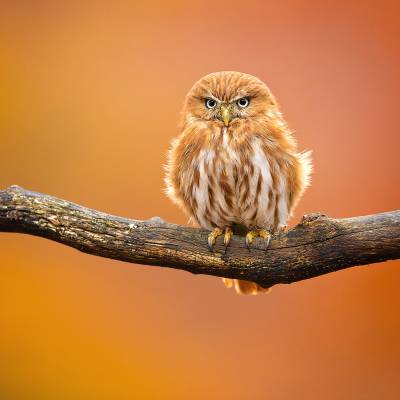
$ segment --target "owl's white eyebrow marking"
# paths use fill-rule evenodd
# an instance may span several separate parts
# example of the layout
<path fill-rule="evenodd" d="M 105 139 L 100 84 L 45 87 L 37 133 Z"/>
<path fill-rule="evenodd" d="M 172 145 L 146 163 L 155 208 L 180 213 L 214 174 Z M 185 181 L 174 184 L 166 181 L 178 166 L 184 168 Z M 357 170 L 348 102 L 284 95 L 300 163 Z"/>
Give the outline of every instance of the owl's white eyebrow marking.
<path fill-rule="evenodd" d="M 208 94 L 207 92 L 203 98 L 204 99 L 212 99 L 218 102 L 219 104 L 221 101 L 221 100 L 214 96 L 212 94 L 208 92 Z"/>
<path fill-rule="evenodd" d="M 242 98 L 250 98 L 250 96 L 245 93 L 242 93 L 242 94 L 235 97 L 231 100 L 230 101 L 230 102 L 234 102 L 237 101 Z"/>

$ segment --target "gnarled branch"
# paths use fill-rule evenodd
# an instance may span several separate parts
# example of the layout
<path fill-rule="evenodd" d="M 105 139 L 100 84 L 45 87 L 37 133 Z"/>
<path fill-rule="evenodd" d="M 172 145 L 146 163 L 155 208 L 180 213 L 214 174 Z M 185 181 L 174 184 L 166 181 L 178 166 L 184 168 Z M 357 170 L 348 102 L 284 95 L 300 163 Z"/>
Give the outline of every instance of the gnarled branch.
<path fill-rule="evenodd" d="M 250 252 L 246 247 L 242 236 L 235 235 L 226 253 L 220 240 L 212 254 L 207 247 L 207 231 L 167 223 L 157 217 L 143 222 L 110 215 L 90 209 L 50 196 L 28 191 L 16 186 L 0 191 L 0 232 L 19 232 L 43 237 L 75 248 L 83 252 L 122 261 L 175 268 L 188 271 L 195 274 L 206 274 L 224 277 L 244 279 L 256 282 L 265 287 L 280 283 L 291 283 L 353 266 L 362 265 L 400 258 L 400 210 L 367 216 L 342 219 L 333 219 L 321 214 L 304 216 L 300 224 L 290 231 L 274 236 L 266 249 L 263 240 L 256 239 Z"/>

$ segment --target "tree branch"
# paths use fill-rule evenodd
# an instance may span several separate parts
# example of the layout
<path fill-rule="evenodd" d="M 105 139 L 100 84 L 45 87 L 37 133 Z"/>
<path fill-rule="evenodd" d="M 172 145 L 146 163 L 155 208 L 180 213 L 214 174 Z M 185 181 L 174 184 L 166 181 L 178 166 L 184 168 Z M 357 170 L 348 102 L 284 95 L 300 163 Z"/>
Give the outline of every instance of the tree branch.
<path fill-rule="evenodd" d="M 342 219 L 333 219 L 321 214 L 312 214 L 304 216 L 300 224 L 290 231 L 273 236 L 267 249 L 262 240 L 256 239 L 250 252 L 245 248 L 244 237 L 235 235 L 226 253 L 220 240 L 211 254 L 207 246 L 207 231 L 167 223 L 157 217 L 143 222 L 110 215 L 90 209 L 50 196 L 28 191 L 16 186 L 0 191 L 0 232 L 19 232 L 43 237 L 77 249 L 83 252 L 122 261 L 175 268 L 188 271 L 195 274 L 205 274 L 254 281 L 265 287 L 280 283 L 291 283 L 353 266 L 362 265 L 400 258 L 400 210 L 367 216 Z"/>

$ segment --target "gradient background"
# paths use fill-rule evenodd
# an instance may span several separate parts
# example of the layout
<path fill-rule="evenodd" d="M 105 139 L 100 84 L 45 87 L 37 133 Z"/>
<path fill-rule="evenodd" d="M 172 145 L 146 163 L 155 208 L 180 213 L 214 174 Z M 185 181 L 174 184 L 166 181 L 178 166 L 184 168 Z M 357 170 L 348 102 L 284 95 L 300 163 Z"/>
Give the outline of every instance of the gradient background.
<path fill-rule="evenodd" d="M 236 69 L 256 75 L 268 83 L 297 134 L 300 148 L 314 149 L 315 171 L 312 182 L 291 223 L 296 223 L 303 213 L 321 211 L 338 218 L 398 209 L 400 193 L 399 171 L 400 7 L 396 2 L 298 2 L 204 1 L 193 4 L 183 1 L 85 3 L 79 6 L 70 1 L 1 1 L 0 12 L 0 188 L 13 184 L 60 197 L 106 212 L 138 219 L 159 215 L 168 221 L 185 224 L 187 218 L 162 194 L 165 153 L 174 134 L 182 101 L 193 82 L 208 72 Z M 269 296 L 244 297 L 224 288 L 219 279 L 160 268 L 137 266 L 91 256 L 43 239 L 14 234 L 0 234 L 0 399 L 398 399 L 400 395 L 400 327 L 399 262 L 356 268 L 287 286 L 277 286 Z"/>

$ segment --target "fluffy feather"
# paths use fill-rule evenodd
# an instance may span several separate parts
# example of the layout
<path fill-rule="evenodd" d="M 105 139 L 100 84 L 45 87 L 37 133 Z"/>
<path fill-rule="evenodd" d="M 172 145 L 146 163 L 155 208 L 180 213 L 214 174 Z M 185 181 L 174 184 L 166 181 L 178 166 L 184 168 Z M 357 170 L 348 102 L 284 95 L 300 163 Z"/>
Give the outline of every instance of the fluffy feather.
<path fill-rule="evenodd" d="M 166 176 L 167 195 L 176 203 L 195 221 L 205 229 L 223 228 L 241 225 L 249 229 L 261 228 L 273 232 L 284 228 L 287 224 L 288 219 L 310 182 L 311 164 L 310 152 L 297 152 L 295 140 L 280 112 L 275 99 L 265 84 L 256 77 L 238 72 L 219 72 L 205 76 L 194 85 L 185 99 L 180 125 L 181 134 L 172 142 L 168 157 Z M 266 290 L 253 282 L 223 280 L 228 287 L 234 286 L 239 293 L 252 294 Z M 229 107 L 233 114 L 233 118 L 227 127 L 219 116 L 220 105 Z M 205 105 L 205 99 L 214 99 L 219 106 L 209 110 Z M 238 100 L 242 98 L 247 98 L 250 102 L 246 108 L 239 107 Z"/>

